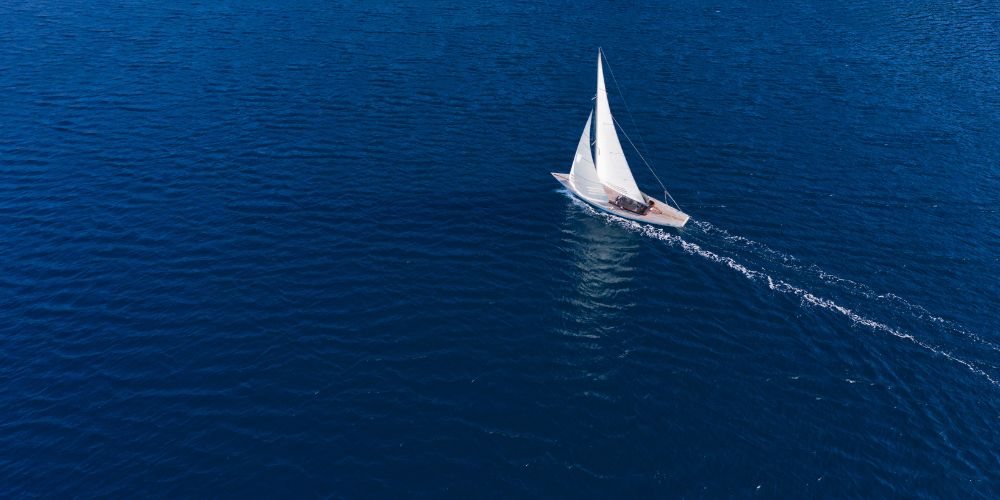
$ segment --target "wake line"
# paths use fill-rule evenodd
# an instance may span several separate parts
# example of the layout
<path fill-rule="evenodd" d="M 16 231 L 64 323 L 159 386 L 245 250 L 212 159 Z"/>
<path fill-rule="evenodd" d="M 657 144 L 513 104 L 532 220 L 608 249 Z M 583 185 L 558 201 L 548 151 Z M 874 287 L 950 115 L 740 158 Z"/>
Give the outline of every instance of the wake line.
<path fill-rule="evenodd" d="M 740 236 L 732 234 L 705 221 L 691 221 L 693 225 L 707 233 L 716 233 L 726 240 L 742 244 L 742 246 L 759 250 L 764 253 L 779 258 L 783 266 L 798 271 L 812 274 L 828 285 L 835 286 L 870 300 L 879 301 L 899 305 L 905 308 L 911 316 L 917 319 L 938 324 L 943 328 L 967 337 L 995 351 L 1000 352 L 1000 346 L 965 329 L 959 324 L 935 315 L 922 306 L 910 302 L 892 293 L 880 293 L 869 286 L 849 279 L 840 277 L 827 272 L 815 264 L 811 264 L 807 266 L 799 264 L 800 260 L 794 256 L 775 250 L 765 244 Z"/>
<path fill-rule="evenodd" d="M 757 248 L 768 254 L 778 257 L 785 263 L 799 261 L 796 257 L 773 249 L 763 243 L 757 242 L 741 236 L 732 234 L 724 229 L 715 226 L 707 222 L 703 221 L 692 220 L 691 224 L 701 229 L 706 233 L 713 232 L 720 234 L 725 239 L 740 243 L 746 246 Z"/>
<path fill-rule="evenodd" d="M 806 303 L 842 314 L 854 323 L 866 326 L 876 331 L 880 331 L 911 342 L 916 345 L 952 361 L 962 365 L 972 372 L 982 376 L 995 386 L 1000 385 L 992 376 L 971 362 L 957 357 L 949 352 L 933 346 L 909 334 L 868 318 L 861 316 L 853 311 L 830 300 L 815 295 L 808 291 L 772 277 L 764 272 L 750 269 L 728 256 L 722 256 L 708 250 L 703 249 L 700 245 L 686 241 L 681 238 L 654 227 L 625 219 L 598 211 L 574 198 L 574 202 L 578 203 L 592 214 L 603 217 L 607 221 L 649 237 L 663 241 L 680 248 L 690 255 L 695 255 L 726 266 L 739 272 L 753 282 L 765 282 L 771 290 L 796 296 Z"/>
<path fill-rule="evenodd" d="M 814 274 L 829 284 L 842 283 L 850 287 L 854 287 L 857 293 L 868 299 L 877 300 L 899 304 L 907 308 L 913 316 L 918 319 L 938 324 L 947 329 L 963 335 L 991 348 L 992 350 L 1000 352 L 1000 346 L 988 340 L 982 338 L 978 335 L 965 329 L 956 323 L 935 315 L 922 306 L 910 302 L 892 293 L 879 293 L 862 283 L 830 274 L 814 264 L 808 267 Z"/>

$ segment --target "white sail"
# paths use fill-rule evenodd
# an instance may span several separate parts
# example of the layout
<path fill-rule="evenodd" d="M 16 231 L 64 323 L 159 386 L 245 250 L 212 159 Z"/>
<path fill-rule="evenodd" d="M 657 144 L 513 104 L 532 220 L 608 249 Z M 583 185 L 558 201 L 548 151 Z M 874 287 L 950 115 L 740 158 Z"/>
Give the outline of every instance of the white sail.
<path fill-rule="evenodd" d="M 599 51 L 597 71 L 596 122 L 595 132 L 596 142 L 595 152 L 597 176 L 604 185 L 640 203 L 645 203 L 644 198 L 635 181 L 629 167 L 617 135 L 614 122 L 610 111 L 603 73 L 603 65 Z"/>
<path fill-rule="evenodd" d="M 600 211 L 638 222 L 667 227 L 684 227 L 689 219 L 688 215 L 662 201 L 648 197 L 639 190 L 625 157 L 615 129 L 615 123 L 610 111 L 603 73 L 602 52 L 598 54 L 598 81 L 595 111 L 590 115 L 579 142 L 570 173 L 551 173 L 556 180 L 577 198 Z M 595 147 L 592 155 L 591 149 L 590 132 L 592 123 Z"/>
<path fill-rule="evenodd" d="M 592 113 L 587 120 L 585 127 L 580 138 L 570 173 L 570 179 L 579 193 L 589 198 L 606 201 L 607 197 L 602 184 L 598 177 L 591 153 L 590 136 Z"/>

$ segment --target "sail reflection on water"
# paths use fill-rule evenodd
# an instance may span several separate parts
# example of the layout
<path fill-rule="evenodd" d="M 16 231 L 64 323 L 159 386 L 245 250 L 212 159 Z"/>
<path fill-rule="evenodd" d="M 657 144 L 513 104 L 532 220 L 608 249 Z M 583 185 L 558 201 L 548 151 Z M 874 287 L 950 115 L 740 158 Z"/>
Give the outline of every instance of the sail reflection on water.
<path fill-rule="evenodd" d="M 574 266 L 571 271 L 577 293 L 565 297 L 569 310 L 574 312 L 567 316 L 573 326 L 566 334 L 596 337 L 603 337 L 619 329 L 624 322 L 626 316 L 635 303 L 622 297 L 634 297 L 637 291 L 634 285 L 637 270 L 632 263 L 639 250 L 639 243 L 632 234 L 616 230 L 597 218 L 582 216 L 578 207 L 569 206 L 567 212 L 562 245 L 570 255 Z"/>

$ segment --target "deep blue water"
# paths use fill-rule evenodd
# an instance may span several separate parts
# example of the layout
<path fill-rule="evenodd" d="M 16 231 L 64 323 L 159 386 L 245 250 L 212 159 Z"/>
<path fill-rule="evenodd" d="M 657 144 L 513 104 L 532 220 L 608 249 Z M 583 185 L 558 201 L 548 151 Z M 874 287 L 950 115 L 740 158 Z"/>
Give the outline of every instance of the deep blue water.
<path fill-rule="evenodd" d="M 3 496 L 646 497 L 987 497 L 1000 495 L 1000 7 L 994 2 L 670 2 L 647 4 L 488 2 L 397 4 L 393 2 L 59 2 L 11 0 L 0 7 L 0 491 Z M 563 192 L 548 172 L 567 171 L 594 93 L 597 47 L 602 45 L 633 116 L 615 91 L 611 108 L 644 149 L 692 221 L 682 230 L 652 229 L 598 215 Z M 656 183 L 633 154 L 638 183 L 655 194 Z"/>

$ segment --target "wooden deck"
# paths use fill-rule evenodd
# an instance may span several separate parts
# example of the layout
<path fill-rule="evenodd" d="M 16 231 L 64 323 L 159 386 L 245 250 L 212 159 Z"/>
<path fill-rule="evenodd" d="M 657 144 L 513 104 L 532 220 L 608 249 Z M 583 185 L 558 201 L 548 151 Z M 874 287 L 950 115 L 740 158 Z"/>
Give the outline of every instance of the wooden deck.
<path fill-rule="evenodd" d="M 653 200 L 654 204 L 646 214 L 642 215 L 625 210 L 609 203 L 607 199 L 599 200 L 582 196 L 574 187 L 567 174 L 557 173 L 551 173 L 555 178 L 577 197 L 600 210 L 623 218 L 660 226 L 677 227 L 683 227 L 689 219 L 688 215 L 645 193 L 648 198 Z"/>

